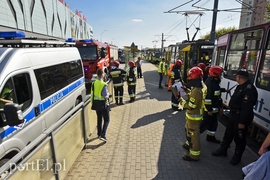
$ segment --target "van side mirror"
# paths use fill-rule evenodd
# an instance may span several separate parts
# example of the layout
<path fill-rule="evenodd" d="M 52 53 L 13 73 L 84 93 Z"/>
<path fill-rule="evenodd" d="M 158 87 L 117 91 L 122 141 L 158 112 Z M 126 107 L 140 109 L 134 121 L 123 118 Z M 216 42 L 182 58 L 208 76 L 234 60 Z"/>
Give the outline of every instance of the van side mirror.
<path fill-rule="evenodd" d="M 24 122 L 24 118 L 21 108 L 18 104 L 10 103 L 6 103 L 8 104 L 5 104 L 4 108 L 4 112 L 6 120 L 5 125 L 13 126 L 21 124 Z"/>

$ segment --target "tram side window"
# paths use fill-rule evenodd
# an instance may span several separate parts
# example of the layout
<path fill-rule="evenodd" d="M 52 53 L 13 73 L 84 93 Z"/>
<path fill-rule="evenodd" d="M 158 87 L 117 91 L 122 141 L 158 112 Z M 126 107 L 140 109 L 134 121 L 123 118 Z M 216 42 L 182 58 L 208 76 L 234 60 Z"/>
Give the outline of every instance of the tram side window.
<path fill-rule="evenodd" d="M 37 79 L 39 90 L 41 95 L 41 99 L 44 99 L 49 96 L 61 89 L 65 87 L 69 84 L 73 82 L 83 76 L 83 72 L 81 62 L 80 60 L 76 60 L 78 61 L 73 61 L 56 65 L 34 70 Z"/>
<path fill-rule="evenodd" d="M 270 91 L 270 37 L 268 37 L 268 40 L 265 52 L 262 57 L 259 67 L 260 67 L 257 80 L 256 82 L 256 86 L 262 89 L 264 89 Z"/>
<path fill-rule="evenodd" d="M 217 55 L 216 64 L 220 66 L 220 67 L 224 67 L 224 60 L 226 49 L 225 48 L 227 47 L 221 47 L 220 50 L 219 48 L 217 53 L 219 53 Z"/>
<path fill-rule="evenodd" d="M 229 78 L 230 79 L 235 79 L 235 75 L 238 69 L 247 69 L 250 75 L 250 78 L 253 82 L 255 76 L 256 64 L 260 55 L 260 51 L 262 40 L 263 35 L 262 30 L 257 30 L 255 31 L 245 32 L 237 34 L 233 34 L 232 37 L 231 44 L 230 48 L 228 52 L 226 65 L 225 67 L 226 73 L 225 77 Z"/>
<path fill-rule="evenodd" d="M 0 100 L 0 108 L 3 108 L 6 103 L 16 103 L 20 105 L 21 105 L 22 111 L 26 110 L 30 105 L 32 101 L 32 91 L 29 74 L 25 73 L 24 73 L 22 74 L 21 74 L 14 76 L 7 81 L 2 90 L 0 94 L 1 99 Z"/>

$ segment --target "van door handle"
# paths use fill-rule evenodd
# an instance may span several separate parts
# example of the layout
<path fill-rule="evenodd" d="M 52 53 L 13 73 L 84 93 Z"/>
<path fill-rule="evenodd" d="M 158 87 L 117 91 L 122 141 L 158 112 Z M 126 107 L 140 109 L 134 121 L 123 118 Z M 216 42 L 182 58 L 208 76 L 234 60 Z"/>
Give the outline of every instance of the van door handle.
<path fill-rule="evenodd" d="M 35 116 L 38 116 L 40 113 L 40 111 L 37 105 L 34 109 L 35 109 Z"/>

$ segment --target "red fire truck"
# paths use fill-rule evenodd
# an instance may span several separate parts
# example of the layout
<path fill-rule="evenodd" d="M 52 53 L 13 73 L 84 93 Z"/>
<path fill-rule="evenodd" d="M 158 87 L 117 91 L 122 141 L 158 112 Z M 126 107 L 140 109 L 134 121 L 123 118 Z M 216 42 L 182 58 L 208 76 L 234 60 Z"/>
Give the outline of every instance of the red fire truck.
<path fill-rule="evenodd" d="M 75 41 L 75 45 L 78 49 L 80 53 L 83 62 L 85 77 L 85 81 L 87 89 L 89 88 L 91 83 L 96 77 L 96 70 L 100 68 L 102 68 L 106 74 L 104 79 L 107 80 L 107 76 L 109 72 L 110 60 L 112 57 L 114 60 L 118 60 L 118 47 L 107 43 L 98 42 L 98 41 L 92 39 L 89 39 L 85 40 L 81 40 Z"/>

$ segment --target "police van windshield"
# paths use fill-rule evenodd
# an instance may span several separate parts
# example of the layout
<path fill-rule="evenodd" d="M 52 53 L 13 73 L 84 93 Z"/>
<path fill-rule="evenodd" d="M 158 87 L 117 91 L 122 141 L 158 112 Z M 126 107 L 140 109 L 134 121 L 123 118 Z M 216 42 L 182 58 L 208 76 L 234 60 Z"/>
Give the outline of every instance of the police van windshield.
<path fill-rule="evenodd" d="M 92 46 L 78 47 L 78 49 L 80 54 L 83 61 L 93 61 L 98 59 L 98 57 L 97 50 L 95 45 L 90 45 Z"/>

